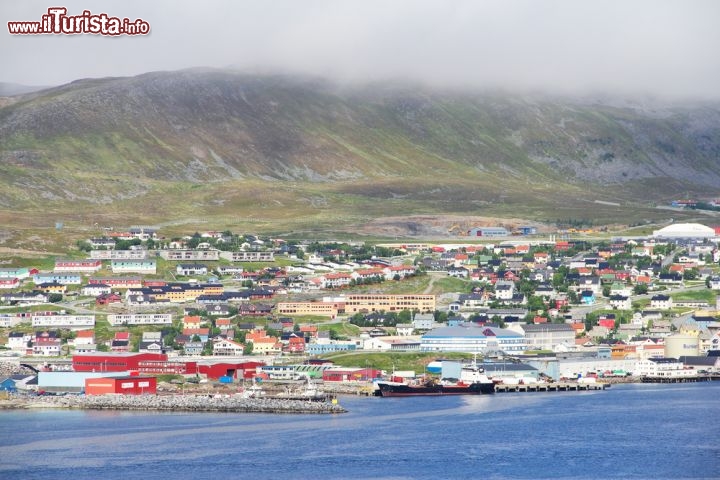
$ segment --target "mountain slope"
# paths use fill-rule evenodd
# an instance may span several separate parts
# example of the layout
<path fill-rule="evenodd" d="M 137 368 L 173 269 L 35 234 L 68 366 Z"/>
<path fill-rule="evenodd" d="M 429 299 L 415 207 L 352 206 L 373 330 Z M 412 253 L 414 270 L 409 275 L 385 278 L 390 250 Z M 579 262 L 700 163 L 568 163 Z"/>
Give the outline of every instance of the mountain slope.
<path fill-rule="evenodd" d="M 178 198 L 205 205 L 247 206 L 271 194 L 281 204 L 308 201 L 311 206 L 325 196 L 336 196 L 336 206 L 352 210 L 380 198 L 386 215 L 406 211 L 464 212 L 489 206 L 539 204 L 555 209 L 592 198 L 625 202 L 659 200 L 680 192 L 710 192 L 720 187 L 720 110 L 715 106 L 653 110 L 505 95 L 439 91 L 401 86 L 340 87 L 324 81 L 273 76 L 250 76 L 224 71 L 192 70 L 143 74 L 138 77 L 85 80 L 19 97 L 0 109 L 0 207 L 30 211 L 47 209 L 48 202 L 61 211 L 80 205 L 96 210 L 111 204 L 121 206 L 134 199 L 145 204 L 153 198 L 157 205 L 176 205 Z M 251 198 L 237 190 L 246 188 L 255 192 Z M 162 211 L 152 218 L 159 218 L 172 212 Z"/>

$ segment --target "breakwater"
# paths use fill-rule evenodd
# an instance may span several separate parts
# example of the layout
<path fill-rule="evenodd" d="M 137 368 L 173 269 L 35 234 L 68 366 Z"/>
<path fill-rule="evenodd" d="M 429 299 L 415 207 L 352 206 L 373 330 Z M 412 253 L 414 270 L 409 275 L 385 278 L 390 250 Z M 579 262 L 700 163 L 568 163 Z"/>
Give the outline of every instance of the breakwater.
<path fill-rule="evenodd" d="M 231 395 L 101 395 L 94 396 L 67 395 L 42 397 L 28 396 L 12 396 L 8 399 L 0 402 L 0 408 L 11 409 L 54 408 L 101 410 L 167 411 L 257 413 L 302 413 L 325 414 L 345 413 L 347 411 L 337 403 L 273 398 L 243 398 L 239 396 Z"/>

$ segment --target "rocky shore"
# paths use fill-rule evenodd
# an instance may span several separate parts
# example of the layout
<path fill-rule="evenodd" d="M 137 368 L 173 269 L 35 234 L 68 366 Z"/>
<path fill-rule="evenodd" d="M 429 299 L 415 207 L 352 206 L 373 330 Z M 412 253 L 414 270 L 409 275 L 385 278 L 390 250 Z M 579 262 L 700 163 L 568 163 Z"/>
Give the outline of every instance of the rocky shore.
<path fill-rule="evenodd" d="M 346 409 L 335 403 L 270 398 L 243 398 L 231 395 L 125 395 L 105 395 L 89 396 L 67 395 L 42 397 L 32 396 L 13 396 L 6 400 L 0 400 L 0 409 L 62 408 L 67 409 L 157 411 L 260 413 L 299 413 L 328 414 L 345 413 Z"/>

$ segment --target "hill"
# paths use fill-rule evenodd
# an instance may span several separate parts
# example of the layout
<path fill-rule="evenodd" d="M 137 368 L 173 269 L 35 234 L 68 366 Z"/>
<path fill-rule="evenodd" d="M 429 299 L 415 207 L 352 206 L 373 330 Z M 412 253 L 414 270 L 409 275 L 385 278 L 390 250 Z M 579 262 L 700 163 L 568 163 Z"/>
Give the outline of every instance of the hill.
<path fill-rule="evenodd" d="M 341 86 L 318 79 L 244 75 L 228 71 L 192 70 L 150 73 L 134 77 L 79 80 L 66 85 L 12 98 L 0 108 L 0 205 L 8 222 L 12 212 L 22 211 L 27 222 L 47 225 L 48 217 L 88 223 L 87 217 L 141 223 L 211 221 L 223 224 L 254 222 L 259 228 L 304 227 L 310 230 L 365 223 L 371 218 L 414 214 L 514 216 L 548 222 L 563 218 L 592 218 L 596 222 L 652 220 L 669 216 L 653 207 L 678 195 L 713 195 L 720 186 L 720 109 L 717 105 L 656 107 L 620 106 L 599 102 L 462 91 L 443 91 L 408 85 Z"/>

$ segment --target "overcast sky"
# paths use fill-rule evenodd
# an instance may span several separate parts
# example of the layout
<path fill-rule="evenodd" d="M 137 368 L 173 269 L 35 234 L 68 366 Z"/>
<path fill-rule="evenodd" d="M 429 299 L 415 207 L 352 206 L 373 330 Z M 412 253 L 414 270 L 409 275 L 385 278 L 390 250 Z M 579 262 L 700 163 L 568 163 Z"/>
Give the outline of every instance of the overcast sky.
<path fill-rule="evenodd" d="M 545 91 L 574 94 L 601 93 L 720 99 L 720 0 L 554 0 L 281 0 L 204 0 L 95 0 L 73 1 L 0 0 L 0 14 L 4 31 L 0 36 L 0 81 L 32 85 L 53 85 L 88 77 L 133 75 L 150 71 L 179 69 L 198 66 L 221 67 L 233 66 L 242 70 L 309 74 L 349 81 L 405 79 L 441 85 Z M 35 36 L 9 35 L 6 21 L 39 21 L 49 6 L 67 6 L 69 14 L 80 15 L 85 8 L 93 13 L 147 20 L 152 28 L 149 36 L 123 37 L 43 35 Z"/>

